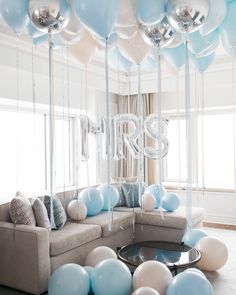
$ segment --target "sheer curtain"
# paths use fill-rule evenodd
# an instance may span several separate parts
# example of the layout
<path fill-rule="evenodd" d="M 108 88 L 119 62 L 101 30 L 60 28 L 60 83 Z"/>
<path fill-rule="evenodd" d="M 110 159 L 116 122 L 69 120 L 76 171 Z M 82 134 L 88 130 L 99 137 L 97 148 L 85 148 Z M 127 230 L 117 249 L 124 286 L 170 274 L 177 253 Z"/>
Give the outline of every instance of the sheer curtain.
<path fill-rule="evenodd" d="M 124 151 L 125 159 L 119 160 L 117 164 L 118 168 L 117 167 L 118 178 L 119 180 L 134 181 L 138 181 L 137 174 L 137 168 L 138 160 L 133 157 L 125 144 Z M 137 115 L 137 95 L 132 95 L 128 96 L 121 96 L 118 101 L 118 114 L 122 114 L 129 113 Z M 144 158 L 144 180 L 147 185 L 157 182 L 158 173 L 158 169 L 157 160 L 155 160 Z M 144 119 L 150 114 L 156 112 L 156 95 L 152 93 L 148 94 L 142 94 L 143 111 L 143 115 Z M 154 147 L 156 143 L 151 139 L 144 135 L 144 146 L 149 145 Z M 129 126 L 125 124 L 123 132 L 129 132 Z"/>

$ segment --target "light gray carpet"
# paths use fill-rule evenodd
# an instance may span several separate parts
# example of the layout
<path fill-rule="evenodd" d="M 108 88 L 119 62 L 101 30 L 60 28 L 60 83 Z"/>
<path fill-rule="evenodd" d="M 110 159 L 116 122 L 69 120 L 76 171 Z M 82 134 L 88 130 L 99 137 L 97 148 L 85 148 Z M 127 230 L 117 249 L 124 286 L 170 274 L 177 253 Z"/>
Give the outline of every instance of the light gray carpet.
<path fill-rule="evenodd" d="M 205 272 L 206 276 L 210 281 L 213 287 L 215 295 L 236 295 L 236 278 L 235 280 L 236 272 L 236 231 L 232 231 L 219 229 L 206 229 L 211 236 L 215 236 L 219 238 L 225 242 L 228 247 L 229 253 L 229 258 L 227 264 L 223 268 L 216 272 Z M 0 286 L 0 295 L 28 295 L 25 293 L 21 292 Z"/>

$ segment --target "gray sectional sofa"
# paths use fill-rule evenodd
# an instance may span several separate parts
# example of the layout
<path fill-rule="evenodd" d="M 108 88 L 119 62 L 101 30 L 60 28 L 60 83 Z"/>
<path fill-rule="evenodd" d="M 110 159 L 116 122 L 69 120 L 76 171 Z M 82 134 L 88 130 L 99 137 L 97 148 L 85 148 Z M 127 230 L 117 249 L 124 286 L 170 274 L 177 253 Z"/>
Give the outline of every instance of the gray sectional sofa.
<path fill-rule="evenodd" d="M 180 242 L 186 229 L 186 216 L 184 207 L 180 207 L 176 212 L 164 212 L 164 220 L 158 210 L 145 213 L 138 208 L 116 207 L 113 212 L 113 223 L 111 232 L 108 228 L 108 212 L 104 211 L 96 216 L 90 217 L 80 223 L 68 221 L 62 230 L 49 232 L 47 229 L 43 228 L 25 225 L 14 225 L 11 221 L 8 210 L 9 204 L 2 204 L 0 207 L 0 284 L 34 294 L 41 294 L 47 290 L 48 280 L 52 272 L 60 266 L 66 263 L 77 263 L 83 265 L 87 254 L 94 248 L 101 245 L 106 245 L 116 250 L 117 248 L 136 241 L 149 240 L 162 240 L 167 241 Z M 193 227 L 199 226 L 204 216 L 204 209 L 197 207 L 193 207 L 192 212 L 192 221 Z M 63 194 L 63 199 L 62 203 L 66 206 L 73 194 Z"/>

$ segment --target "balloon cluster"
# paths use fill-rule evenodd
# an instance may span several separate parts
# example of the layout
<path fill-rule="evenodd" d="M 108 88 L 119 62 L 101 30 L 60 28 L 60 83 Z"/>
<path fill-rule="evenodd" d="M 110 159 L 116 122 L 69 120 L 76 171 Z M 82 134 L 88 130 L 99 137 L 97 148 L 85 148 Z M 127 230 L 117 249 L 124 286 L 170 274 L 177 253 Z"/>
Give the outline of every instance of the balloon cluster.
<path fill-rule="evenodd" d="M 94 249 L 89 253 L 85 261 L 86 267 L 74 264 L 67 264 L 60 267 L 53 273 L 49 281 L 48 295 L 85 295 L 89 294 L 102 295 L 130 295 L 133 289 L 132 295 L 176 295 L 178 294 L 187 295 L 191 294 L 196 295 L 214 295 L 213 289 L 206 277 L 200 270 L 191 268 L 184 271 L 173 278 L 169 269 L 162 263 L 152 260 L 144 262 L 137 267 L 132 278 L 131 273 L 127 266 L 122 262 L 118 260 L 115 252 L 108 247 L 102 246 Z"/>
<path fill-rule="evenodd" d="M 38 45 L 47 42 L 47 33 L 53 33 L 53 42 L 59 46 L 66 46 L 73 57 L 82 64 L 88 64 L 98 48 L 103 50 L 106 42 L 110 48 L 109 61 L 110 66 L 125 71 L 129 71 L 133 64 L 141 64 L 143 68 L 151 70 L 156 67 L 155 47 L 161 48 L 161 53 L 168 63 L 179 69 L 185 62 L 185 49 L 183 36 L 188 35 L 190 57 L 196 69 L 201 72 L 205 71 L 214 59 L 214 53 L 219 43 L 220 37 L 226 51 L 236 58 L 236 38 L 234 32 L 236 21 L 235 15 L 236 11 L 236 1 L 215 0 L 144 0 L 101 0 L 97 1 L 91 0 L 52 0 L 48 1 L 42 0 L 20 0 L 14 1 L 0 0 L 0 14 L 5 22 L 19 36 L 27 25 L 34 44 Z"/>

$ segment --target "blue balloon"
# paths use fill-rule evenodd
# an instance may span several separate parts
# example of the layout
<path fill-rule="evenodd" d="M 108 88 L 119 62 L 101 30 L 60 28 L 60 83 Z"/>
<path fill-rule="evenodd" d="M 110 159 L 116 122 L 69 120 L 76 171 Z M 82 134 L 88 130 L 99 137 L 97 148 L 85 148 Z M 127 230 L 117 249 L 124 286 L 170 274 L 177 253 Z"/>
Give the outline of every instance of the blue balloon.
<path fill-rule="evenodd" d="M 92 278 L 91 277 L 92 283 L 92 289 L 95 295 L 129 295 L 131 290 L 132 284 L 132 277 L 130 271 L 126 265 L 122 262 L 116 259 L 106 259 L 98 264 L 95 268 Z"/>
<path fill-rule="evenodd" d="M 166 295 L 190 295 L 188 294 L 195 295 L 214 295 L 214 292 L 212 287 L 209 281 L 201 275 L 194 272 L 185 272 L 185 271 L 175 276 L 170 284 L 167 289 Z"/>
<path fill-rule="evenodd" d="M 118 12 L 118 0 L 96 0 L 98 1 L 90 0 L 72 0 L 72 8 L 74 8 L 76 14 L 79 18 L 82 23 L 89 28 L 99 36 L 102 38 L 107 38 L 111 34 Z"/>
<path fill-rule="evenodd" d="M 39 46 L 46 43 L 47 41 L 48 43 L 48 35 L 46 34 L 42 34 L 44 35 L 34 38 L 33 39 L 33 44 L 37 46 Z"/>
<path fill-rule="evenodd" d="M 201 73 L 202 73 L 207 70 L 207 68 L 211 65 L 214 60 L 215 56 L 215 55 L 214 51 L 212 54 L 198 58 L 196 56 L 195 58 L 193 57 L 192 61 L 196 70 Z"/>
<path fill-rule="evenodd" d="M 159 1 L 153 0 L 137 0 L 136 3 L 136 11 L 138 20 L 142 23 L 146 25 L 149 25 L 156 24 L 162 21 L 162 20 L 165 16 L 165 0 L 157 0 Z"/>
<path fill-rule="evenodd" d="M 163 198 L 162 201 L 162 206 L 166 211 L 170 211 L 171 212 L 177 210 L 181 203 L 180 197 L 177 194 L 173 193 L 166 193 Z"/>
<path fill-rule="evenodd" d="M 192 229 L 188 231 L 183 235 L 182 242 L 187 245 L 191 247 L 194 247 L 197 243 L 198 241 L 207 236 L 208 236 L 207 232 L 203 230 L 199 229 Z"/>
<path fill-rule="evenodd" d="M 166 189 L 165 191 L 164 187 L 160 187 L 159 185 L 155 184 L 149 186 L 145 189 L 145 193 L 149 193 L 153 195 L 156 199 L 156 208 L 159 208 L 160 206 L 160 200 L 164 195 L 166 193 Z"/>
<path fill-rule="evenodd" d="M 203 272 L 196 268 L 189 268 L 183 271 L 188 272 L 193 272 L 204 277 L 205 278 L 206 278 L 205 274 Z"/>
<path fill-rule="evenodd" d="M 221 38 L 223 42 L 222 43 L 228 53 L 229 52 L 234 58 L 235 50 L 230 51 L 232 47 L 233 48 L 236 48 L 236 36 L 235 32 L 236 22 L 236 16 L 235 18 L 236 12 L 236 2 L 230 2 L 228 5 L 227 13 L 225 18 L 224 21 L 220 27 Z"/>
<path fill-rule="evenodd" d="M 109 208 L 108 199 L 110 195 L 111 201 L 111 208 L 114 208 L 117 204 L 119 200 L 120 197 L 119 192 L 115 187 L 111 185 L 110 187 L 110 191 L 107 184 L 103 184 L 105 185 L 100 185 L 97 189 L 101 194 L 102 195 L 104 200 L 104 204 L 102 209 L 104 210 L 108 210 Z"/>
<path fill-rule="evenodd" d="M 206 35 L 207 36 L 202 36 L 199 31 L 196 31 L 190 34 L 189 35 L 189 50 L 194 54 L 204 56 L 204 55 L 208 55 L 215 51 L 219 44 L 219 30 L 217 29 L 212 32 Z"/>
<path fill-rule="evenodd" d="M 28 23 L 29 19 L 28 14 L 28 10 L 29 0 L 19 0 L 15 1 L 5 0 L 1 0 L 0 3 L 0 13 L 2 17 L 7 24 L 17 35 L 21 34 L 23 30 L 26 26 Z"/>
<path fill-rule="evenodd" d="M 127 59 L 127 58 L 123 56 L 118 47 L 116 47 L 116 48 L 110 51 L 109 56 L 109 65 L 113 68 L 117 70 L 118 69 L 123 70 L 121 71 L 129 72 L 132 66 L 132 62 Z"/>
<path fill-rule="evenodd" d="M 177 69 L 178 69 L 184 65 L 185 63 L 185 44 L 183 43 L 178 46 L 173 48 L 164 48 L 162 49 L 162 53 L 166 61 L 171 65 Z"/>
<path fill-rule="evenodd" d="M 85 270 L 79 265 L 71 263 L 72 264 L 66 264 L 55 270 L 49 280 L 48 290 L 48 294 L 51 295 L 87 295 L 89 291 L 89 276 Z"/>
<path fill-rule="evenodd" d="M 88 188 L 81 191 L 79 195 L 80 200 L 84 203 L 87 208 L 87 215 L 89 216 L 93 216 L 98 214 L 102 209 L 104 204 L 104 200 L 103 197 L 100 192 L 96 189 L 92 188 Z"/>
<path fill-rule="evenodd" d="M 84 266 L 85 271 L 86 271 L 89 276 L 90 281 L 89 286 L 90 284 L 89 293 L 90 294 L 92 294 L 92 290 L 91 279 L 94 272 L 94 267 L 88 266 Z"/>

